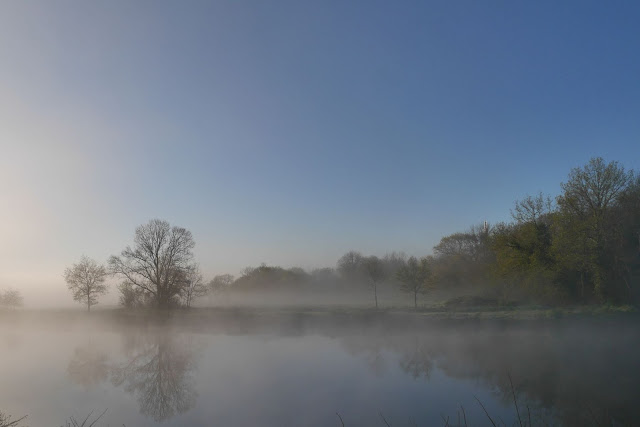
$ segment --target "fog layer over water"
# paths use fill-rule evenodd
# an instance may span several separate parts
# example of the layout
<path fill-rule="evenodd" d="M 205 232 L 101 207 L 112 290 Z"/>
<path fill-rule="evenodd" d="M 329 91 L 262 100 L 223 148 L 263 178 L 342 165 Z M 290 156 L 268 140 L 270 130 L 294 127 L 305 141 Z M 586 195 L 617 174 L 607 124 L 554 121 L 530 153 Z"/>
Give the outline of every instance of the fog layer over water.
<path fill-rule="evenodd" d="M 30 313 L 0 313 L 0 394 L 1 410 L 15 416 L 28 415 L 29 425 L 61 425 L 69 416 L 82 417 L 108 409 L 102 420 L 105 425 L 149 426 L 220 425 L 326 426 L 340 424 L 336 411 L 348 425 L 384 425 L 380 413 L 393 425 L 444 425 L 443 416 L 456 425 L 463 406 L 470 425 L 485 425 L 489 422 L 475 398 L 482 402 L 492 417 L 509 425 L 517 420 L 508 375 L 512 377 L 521 413 L 536 424 L 587 425 L 613 420 L 628 426 L 640 422 L 640 413 L 634 400 L 640 392 L 637 363 L 640 358 L 637 321 L 594 320 L 586 322 L 571 320 L 521 323 L 433 321 L 409 314 L 300 311 L 294 314 L 276 310 L 217 309 L 178 313 L 166 318 L 150 318 L 140 314 L 52 312 L 38 315 Z"/>

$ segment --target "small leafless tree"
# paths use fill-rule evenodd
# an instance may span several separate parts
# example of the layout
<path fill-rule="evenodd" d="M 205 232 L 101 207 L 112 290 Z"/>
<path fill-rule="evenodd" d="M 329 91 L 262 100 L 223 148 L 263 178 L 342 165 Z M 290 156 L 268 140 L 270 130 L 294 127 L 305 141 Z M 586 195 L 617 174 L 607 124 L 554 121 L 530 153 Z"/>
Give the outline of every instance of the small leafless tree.
<path fill-rule="evenodd" d="M 87 304 L 87 310 L 90 311 L 91 306 L 98 304 L 98 297 L 107 292 L 107 287 L 104 282 L 108 274 L 104 266 L 97 263 L 96 261 L 85 256 L 82 256 L 79 262 L 71 267 L 66 269 L 64 273 L 64 277 L 69 289 L 73 294 L 73 300 Z"/>
<path fill-rule="evenodd" d="M 109 260 L 110 272 L 123 278 L 134 286 L 153 296 L 157 306 L 161 308 L 167 308 L 176 303 L 182 293 L 185 282 L 184 278 L 188 271 L 193 265 L 193 255 L 192 250 L 195 245 L 191 232 L 181 227 L 172 226 L 166 221 L 155 219 L 146 224 L 136 228 L 133 247 L 128 246 L 121 252 L 120 256 L 111 256 Z"/>
<path fill-rule="evenodd" d="M 374 291 L 375 307 L 378 308 L 378 304 L 377 289 L 378 283 L 384 279 L 385 273 L 384 266 L 382 262 L 378 257 L 374 256 L 369 257 L 365 258 L 363 263 L 366 274 Z"/>
<path fill-rule="evenodd" d="M 197 265 L 193 265 L 185 272 L 182 298 L 185 306 L 190 307 L 194 299 L 205 296 L 209 291 L 209 287 L 205 283 Z"/>
<path fill-rule="evenodd" d="M 9 308 L 23 307 L 23 298 L 20 291 L 13 289 L 9 289 L 0 294 L 0 306 L 11 307 Z"/>
<path fill-rule="evenodd" d="M 398 270 L 397 275 L 398 280 L 401 282 L 401 290 L 414 295 L 414 308 L 417 309 L 417 294 L 426 292 L 431 286 L 430 280 L 431 272 L 428 258 L 423 258 L 419 260 L 415 257 L 410 257 L 405 265 Z"/>

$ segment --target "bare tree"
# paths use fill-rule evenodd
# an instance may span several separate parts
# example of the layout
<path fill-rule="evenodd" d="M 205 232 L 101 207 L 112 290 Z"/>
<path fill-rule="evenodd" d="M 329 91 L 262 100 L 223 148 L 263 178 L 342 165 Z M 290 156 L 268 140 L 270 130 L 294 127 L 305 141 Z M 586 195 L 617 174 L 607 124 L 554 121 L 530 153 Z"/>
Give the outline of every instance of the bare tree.
<path fill-rule="evenodd" d="M 511 217 L 519 224 L 530 222 L 537 226 L 541 219 L 548 216 L 552 210 L 552 202 L 549 196 L 545 196 L 540 192 L 537 196 L 528 196 L 522 200 L 518 200 L 515 205 L 514 209 L 511 210 Z"/>
<path fill-rule="evenodd" d="M 404 292 L 412 293 L 414 297 L 414 306 L 417 310 L 417 295 L 424 292 L 428 289 L 429 285 L 430 272 L 429 261 L 426 257 L 419 260 L 415 257 L 410 257 L 405 265 L 398 270 L 397 275 L 398 280 L 402 283 L 401 288 Z"/>
<path fill-rule="evenodd" d="M 364 257 L 358 251 L 349 251 L 340 258 L 337 262 L 337 270 L 343 279 L 351 283 L 358 282 L 362 279 L 362 270 Z"/>
<path fill-rule="evenodd" d="M 207 295 L 210 289 L 208 285 L 204 283 L 202 276 L 197 265 L 193 265 L 185 272 L 184 281 L 184 285 L 182 295 L 183 302 L 186 307 L 190 307 L 194 299 Z"/>
<path fill-rule="evenodd" d="M 23 298 L 20 291 L 13 289 L 9 289 L 0 294 L 0 306 L 11 307 L 9 308 L 23 307 Z"/>
<path fill-rule="evenodd" d="M 87 304 L 87 310 L 90 311 L 91 306 L 98 304 L 98 297 L 107 292 L 107 287 L 104 282 L 108 274 L 104 266 L 85 256 L 81 256 L 80 262 L 65 270 L 64 277 L 69 289 L 73 294 L 73 300 Z"/>
<path fill-rule="evenodd" d="M 109 260 L 109 266 L 112 273 L 125 279 L 133 285 L 152 295 L 157 306 L 161 308 L 167 308 L 176 303 L 182 292 L 185 284 L 185 276 L 193 266 L 193 255 L 192 250 L 195 245 L 191 232 L 181 227 L 172 226 L 166 221 L 155 219 L 136 228 L 133 247 L 128 246 L 121 252 L 120 256 L 111 256 Z"/>
<path fill-rule="evenodd" d="M 382 262 L 377 256 L 371 256 L 364 259 L 363 266 L 364 264 L 364 269 L 374 291 L 375 307 L 378 308 L 377 287 L 378 283 L 383 280 L 385 275 L 385 271 L 384 266 Z"/>
<path fill-rule="evenodd" d="M 560 184 L 564 193 L 558 197 L 558 203 L 562 209 L 570 211 L 582 218 L 591 216 L 600 221 L 609 207 L 616 202 L 618 198 L 633 181 L 635 175 L 633 171 L 627 171 L 615 161 L 607 163 L 600 157 L 590 159 L 589 163 L 582 168 L 575 168 L 571 170 L 568 182 Z"/>

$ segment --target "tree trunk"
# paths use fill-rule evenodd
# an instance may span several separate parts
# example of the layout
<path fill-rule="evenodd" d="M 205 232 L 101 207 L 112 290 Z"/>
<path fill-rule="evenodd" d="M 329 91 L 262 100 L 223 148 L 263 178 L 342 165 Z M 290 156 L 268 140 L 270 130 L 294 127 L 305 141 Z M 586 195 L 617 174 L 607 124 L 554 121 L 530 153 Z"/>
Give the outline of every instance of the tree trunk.
<path fill-rule="evenodd" d="M 377 290 L 377 286 L 374 282 L 374 289 L 375 305 L 376 310 L 378 307 Z"/>
<path fill-rule="evenodd" d="M 87 299 L 87 311 L 90 312 L 90 305 L 91 307 L 90 301 L 90 297 L 88 294 Z"/>
<path fill-rule="evenodd" d="M 417 293 L 419 292 L 415 291 L 414 292 L 414 307 L 417 311 Z"/>

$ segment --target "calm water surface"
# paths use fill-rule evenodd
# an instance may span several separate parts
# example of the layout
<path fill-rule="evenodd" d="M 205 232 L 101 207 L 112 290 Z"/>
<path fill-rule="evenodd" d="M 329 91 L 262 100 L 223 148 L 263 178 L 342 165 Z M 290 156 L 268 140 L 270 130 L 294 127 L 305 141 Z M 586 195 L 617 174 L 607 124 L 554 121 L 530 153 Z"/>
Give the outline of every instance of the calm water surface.
<path fill-rule="evenodd" d="M 69 416 L 81 417 L 107 409 L 100 425 L 155 426 L 217 425 L 226 426 L 339 426 L 338 412 L 347 426 L 385 426 L 381 413 L 392 426 L 430 425 L 458 424 L 462 406 L 469 425 L 491 425 L 475 397 L 499 424 L 513 425 L 517 420 L 508 374 L 512 378 L 523 420 L 541 425 L 640 425 L 637 398 L 640 394 L 640 345 L 637 321 L 572 321 L 520 323 L 425 322 L 387 326 L 384 320 L 325 322 L 298 317 L 264 321 L 258 316 L 237 323 L 199 317 L 197 321 L 134 319 L 111 321 L 105 316 L 67 315 L 38 317 L 24 314 L 3 317 L 0 326 L 0 409 L 15 416 L 28 414 L 31 427 L 62 425 Z"/>

